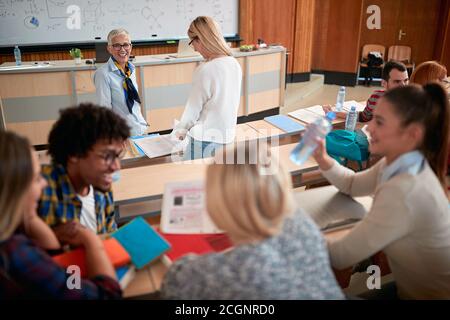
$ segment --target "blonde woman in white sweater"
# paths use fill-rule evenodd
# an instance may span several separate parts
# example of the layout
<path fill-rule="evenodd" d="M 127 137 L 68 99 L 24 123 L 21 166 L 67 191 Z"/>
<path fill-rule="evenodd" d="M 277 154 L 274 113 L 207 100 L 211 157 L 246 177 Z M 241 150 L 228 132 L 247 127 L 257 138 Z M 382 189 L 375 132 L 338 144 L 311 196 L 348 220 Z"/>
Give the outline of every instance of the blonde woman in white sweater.
<path fill-rule="evenodd" d="M 428 84 L 423 87 L 411 86 L 393 89 L 385 94 L 380 100 L 374 114 L 374 118 L 368 125 L 370 136 L 370 152 L 384 156 L 376 165 L 362 172 L 356 173 L 340 165 L 327 155 L 322 140 L 314 155 L 324 176 L 341 191 L 352 196 L 374 195 L 372 207 L 363 220 L 343 238 L 328 244 L 332 266 L 338 269 L 343 269 L 353 265 L 381 250 L 387 255 L 390 267 L 394 275 L 398 297 L 406 299 L 450 299 L 450 216 L 445 177 L 446 173 L 449 135 L 449 107 L 446 93 L 439 84 Z"/>
<path fill-rule="evenodd" d="M 188 35 L 191 40 L 190 45 L 205 58 L 205 62 L 198 66 L 194 73 L 192 87 L 185 109 L 180 122 L 174 129 L 174 134 L 182 141 L 189 135 L 190 142 L 185 153 L 186 160 L 211 156 L 216 148 L 234 141 L 241 90 L 242 72 L 240 65 L 233 56 L 221 33 L 219 25 L 210 17 L 199 16 L 191 24 L 188 31 Z"/>

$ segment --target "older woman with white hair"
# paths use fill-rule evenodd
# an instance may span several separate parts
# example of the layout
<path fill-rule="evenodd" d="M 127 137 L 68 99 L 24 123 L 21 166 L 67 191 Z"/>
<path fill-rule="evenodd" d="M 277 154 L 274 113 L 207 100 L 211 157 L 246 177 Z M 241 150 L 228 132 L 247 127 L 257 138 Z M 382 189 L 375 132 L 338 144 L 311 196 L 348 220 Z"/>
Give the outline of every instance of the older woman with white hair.
<path fill-rule="evenodd" d="M 107 49 L 111 56 L 107 63 L 98 69 L 94 75 L 94 80 L 98 104 L 110 108 L 126 120 L 131 129 L 131 135 L 141 135 L 146 133 L 148 125 L 141 112 L 141 101 L 139 96 L 134 65 L 128 61 L 132 50 L 132 46 L 129 33 L 124 29 L 114 29 L 107 35 L 108 45 Z"/>
<path fill-rule="evenodd" d="M 243 143 L 234 148 L 228 147 L 225 153 L 218 151 L 215 156 L 216 162 L 208 166 L 206 180 L 206 200 L 207 210 L 213 222 L 229 236 L 234 246 L 230 251 L 199 256 L 189 255 L 177 260 L 170 268 L 164 279 L 161 291 L 163 297 L 171 299 L 307 299 L 340 299 L 344 298 L 330 267 L 326 244 L 318 228 L 306 214 L 294 206 L 292 195 L 291 178 L 280 165 L 275 156 L 271 156 L 267 148 L 251 148 L 248 143 Z M 234 164 L 222 164 L 224 159 L 234 159 Z M 244 160 L 243 164 L 238 164 L 238 160 Z"/>
<path fill-rule="evenodd" d="M 185 153 L 185 159 L 203 158 L 211 156 L 216 148 L 234 141 L 237 121 L 237 115 L 239 107 L 242 77 L 242 71 L 240 65 L 234 57 L 221 32 L 218 24 L 211 17 L 199 16 L 190 24 L 188 32 L 191 46 L 204 57 L 206 61 L 198 66 L 194 73 L 192 87 L 185 109 L 180 122 L 174 129 L 174 134 L 183 141 L 187 135 L 191 138 Z"/>

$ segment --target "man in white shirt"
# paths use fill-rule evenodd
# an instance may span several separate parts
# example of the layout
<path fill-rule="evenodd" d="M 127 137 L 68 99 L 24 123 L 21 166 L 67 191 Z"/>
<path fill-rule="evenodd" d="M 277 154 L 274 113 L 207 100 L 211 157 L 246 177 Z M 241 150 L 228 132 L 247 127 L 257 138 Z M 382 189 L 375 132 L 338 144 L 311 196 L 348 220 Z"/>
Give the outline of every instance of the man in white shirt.
<path fill-rule="evenodd" d="M 132 48 L 130 37 L 127 31 L 123 29 L 114 29 L 108 35 L 108 52 L 112 55 L 108 62 L 97 70 L 94 75 L 94 81 L 98 103 L 103 106 L 110 108 L 126 120 L 131 129 L 131 135 L 142 135 L 146 133 L 148 125 L 141 112 L 141 101 L 138 92 L 138 86 L 136 80 L 135 67 L 129 60 Z"/>

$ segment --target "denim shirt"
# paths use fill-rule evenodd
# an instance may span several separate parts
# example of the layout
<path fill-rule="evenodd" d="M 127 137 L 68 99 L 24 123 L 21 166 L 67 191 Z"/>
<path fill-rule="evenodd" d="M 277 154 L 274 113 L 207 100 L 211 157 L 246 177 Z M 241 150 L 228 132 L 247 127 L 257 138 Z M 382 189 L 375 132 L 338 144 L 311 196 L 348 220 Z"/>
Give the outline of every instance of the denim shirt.
<path fill-rule="evenodd" d="M 385 182 L 397 175 L 404 173 L 408 173 L 412 175 L 416 175 L 423 169 L 425 159 L 421 152 L 416 150 L 404 154 L 399 157 L 393 162 L 385 167 L 380 173 L 379 180 L 380 184 Z"/>
<path fill-rule="evenodd" d="M 127 122 L 131 129 L 131 135 L 141 135 L 145 133 L 148 125 L 141 112 L 141 106 L 135 100 L 131 115 L 128 109 L 125 98 L 125 94 L 123 84 L 124 79 L 119 70 L 112 59 L 111 57 L 106 64 L 105 64 L 96 71 L 94 75 L 94 81 L 98 103 L 103 106 L 111 108 L 115 112 L 127 120 Z M 135 67 L 129 62 L 129 66 L 131 73 L 130 77 L 137 91 L 138 87 L 136 80 Z"/>

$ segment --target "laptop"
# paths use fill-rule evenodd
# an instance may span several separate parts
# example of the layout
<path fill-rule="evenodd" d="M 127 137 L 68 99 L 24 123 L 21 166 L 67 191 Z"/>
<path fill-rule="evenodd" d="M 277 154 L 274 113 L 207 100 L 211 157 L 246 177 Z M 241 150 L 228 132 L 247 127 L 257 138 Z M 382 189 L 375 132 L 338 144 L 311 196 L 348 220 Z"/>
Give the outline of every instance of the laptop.
<path fill-rule="evenodd" d="M 95 53 L 96 57 L 95 59 L 95 63 L 104 63 L 108 61 L 110 57 L 110 53 L 107 50 L 107 42 L 101 41 L 96 41 L 95 44 Z"/>
<path fill-rule="evenodd" d="M 169 57 L 177 58 L 181 58 L 192 57 L 200 56 L 200 54 L 194 50 L 191 46 L 189 46 L 190 39 L 180 39 L 178 43 L 178 49 L 177 54 L 170 54 Z"/>

